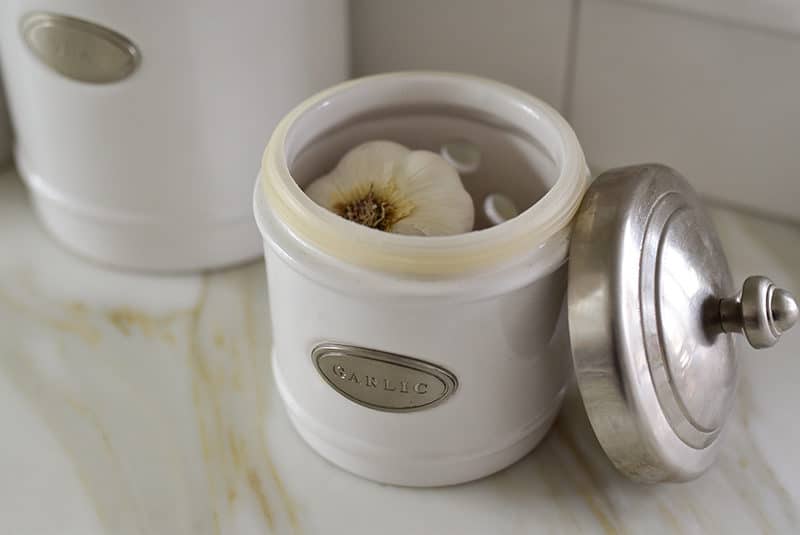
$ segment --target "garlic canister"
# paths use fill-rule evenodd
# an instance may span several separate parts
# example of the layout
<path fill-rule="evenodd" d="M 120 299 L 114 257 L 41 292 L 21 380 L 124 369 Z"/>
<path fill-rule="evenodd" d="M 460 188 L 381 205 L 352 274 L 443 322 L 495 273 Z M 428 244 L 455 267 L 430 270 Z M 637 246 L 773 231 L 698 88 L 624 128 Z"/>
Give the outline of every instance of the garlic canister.
<path fill-rule="evenodd" d="M 468 481 L 499 470 L 528 453 L 547 432 L 559 409 L 570 370 L 564 305 L 569 227 L 590 178 L 581 147 L 568 123 L 546 103 L 506 85 L 461 74 L 397 73 L 350 81 L 313 97 L 291 112 L 278 126 L 266 148 L 254 197 L 255 216 L 264 239 L 274 344 L 272 357 L 277 385 L 295 427 L 315 450 L 341 467 L 367 478 L 400 485 L 431 486 Z M 481 152 L 479 170 L 461 177 L 476 206 L 476 231 L 449 236 L 412 236 L 387 233 L 353 224 L 315 204 L 302 190 L 311 180 L 330 171 L 343 154 L 360 143 L 378 138 L 436 152 L 453 141 L 467 140 Z M 522 209 L 519 216 L 493 227 L 479 209 L 486 197 L 499 192 Z"/>
<path fill-rule="evenodd" d="M 337 465 L 367 478 L 400 485 L 431 486 L 463 482 L 495 472 L 522 457 L 541 440 L 555 417 L 573 370 L 590 424 L 605 453 L 621 473 L 639 482 L 680 481 L 698 477 L 715 461 L 734 401 L 739 367 L 734 344 L 739 333 L 756 349 L 772 346 L 800 317 L 795 297 L 763 276 L 749 276 L 737 293 L 720 241 L 694 189 L 676 170 L 656 163 L 612 169 L 590 182 L 582 150 L 571 128 L 552 108 L 532 96 L 488 80 L 452 74 L 398 73 L 348 82 L 315 96 L 290 113 L 279 125 L 267 147 L 254 197 L 254 212 L 264 240 L 274 344 L 272 357 L 275 379 L 294 426 L 312 447 Z M 443 213 L 456 214 L 457 227 L 440 226 Z M 379 152 L 395 162 L 382 167 L 370 159 Z M 425 187 L 445 194 L 418 197 Z M 458 183 L 444 159 L 462 174 Z M 413 206 L 425 207 L 413 219 Z"/>

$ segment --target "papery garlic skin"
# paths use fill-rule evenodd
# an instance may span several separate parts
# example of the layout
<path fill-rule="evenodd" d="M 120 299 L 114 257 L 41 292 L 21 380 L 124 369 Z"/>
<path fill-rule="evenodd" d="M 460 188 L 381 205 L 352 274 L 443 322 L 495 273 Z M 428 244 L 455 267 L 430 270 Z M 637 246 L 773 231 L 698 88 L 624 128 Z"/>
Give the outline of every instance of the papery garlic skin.
<path fill-rule="evenodd" d="M 345 218 L 377 229 L 400 234 L 430 236 L 460 234 L 472 230 L 474 222 L 474 207 L 472 198 L 466 191 L 456 170 L 439 155 L 425 150 L 413 151 L 397 143 L 379 140 L 367 142 L 350 150 L 330 173 L 319 178 L 306 188 L 307 195 L 318 204 Z"/>

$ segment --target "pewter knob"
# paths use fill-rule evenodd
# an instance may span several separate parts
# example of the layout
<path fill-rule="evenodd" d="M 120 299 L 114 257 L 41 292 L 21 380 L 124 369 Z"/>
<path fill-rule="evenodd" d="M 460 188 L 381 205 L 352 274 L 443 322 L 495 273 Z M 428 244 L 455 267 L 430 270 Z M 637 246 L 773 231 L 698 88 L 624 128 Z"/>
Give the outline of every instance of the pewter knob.
<path fill-rule="evenodd" d="M 776 287 L 768 278 L 760 276 L 751 276 L 746 279 L 740 295 L 720 300 L 720 318 L 723 331 L 731 333 L 742 332 L 752 347 L 759 349 L 773 346 L 783 333 L 790 329 L 797 321 L 800 315 L 797 302 L 790 292 Z"/>
<path fill-rule="evenodd" d="M 772 295 L 771 304 L 772 317 L 776 328 L 780 333 L 785 332 L 793 326 L 797 321 L 800 314 L 797 302 L 791 293 L 783 289 L 775 289 Z"/>

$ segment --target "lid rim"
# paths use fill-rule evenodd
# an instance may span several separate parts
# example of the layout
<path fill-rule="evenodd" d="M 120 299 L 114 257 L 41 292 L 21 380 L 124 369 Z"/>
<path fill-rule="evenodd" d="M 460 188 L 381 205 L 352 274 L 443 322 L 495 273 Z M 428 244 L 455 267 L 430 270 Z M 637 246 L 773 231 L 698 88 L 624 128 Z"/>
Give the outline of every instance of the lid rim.
<path fill-rule="evenodd" d="M 679 409 L 681 391 L 676 390 L 668 362 L 672 355 L 664 349 L 664 341 L 658 339 L 666 328 L 660 309 L 658 269 L 665 232 L 659 225 L 676 206 L 686 204 L 688 210 L 703 211 L 691 186 L 673 170 L 657 163 L 610 170 L 598 177 L 585 196 L 576 216 L 570 248 L 568 297 L 568 311 L 574 366 L 578 385 L 592 429 L 612 463 L 629 478 L 640 482 L 681 481 L 695 478 L 706 470 L 716 458 L 721 425 L 694 445 L 685 440 L 670 411 L 665 409 L 665 395 L 673 397 Z M 720 277 L 724 287 L 731 278 L 723 256 Z M 712 226 L 701 231 L 716 239 Z M 655 212 L 658 218 L 654 227 L 647 228 Z M 664 198 L 669 200 L 662 212 L 658 207 Z M 682 202 L 670 205 L 673 197 Z M 653 358 L 653 351 L 659 352 L 658 358 Z"/>

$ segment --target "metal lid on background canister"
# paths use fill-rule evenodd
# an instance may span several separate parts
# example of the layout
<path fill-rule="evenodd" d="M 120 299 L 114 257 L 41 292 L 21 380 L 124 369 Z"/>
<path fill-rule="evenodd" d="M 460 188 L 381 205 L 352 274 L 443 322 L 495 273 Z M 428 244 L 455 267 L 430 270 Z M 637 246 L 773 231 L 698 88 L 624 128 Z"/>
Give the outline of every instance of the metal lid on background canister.
<path fill-rule="evenodd" d="M 591 425 L 603 449 L 618 469 L 632 479 L 646 482 L 693 479 L 705 471 L 716 458 L 719 434 L 733 406 L 738 370 L 734 339 L 737 332 L 743 333 L 753 347 L 769 347 L 798 319 L 797 303 L 788 292 L 778 289 L 765 277 L 749 277 L 738 295 L 735 290 L 729 268 L 718 237 L 694 190 L 681 175 L 666 166 L 651 164 L 610 170 L 596 179 L 586 193 L 575 220 L 570 247 L 568 299 L 570 336 L 578 385 Z"/>

